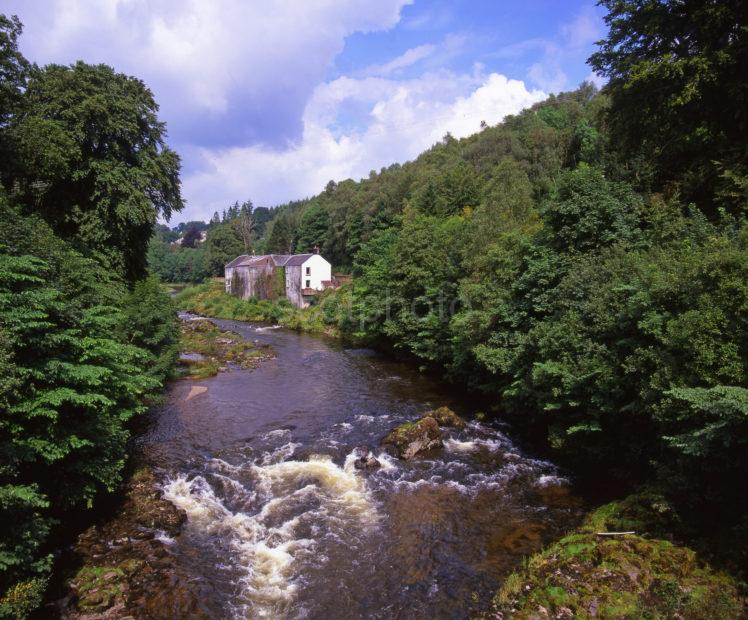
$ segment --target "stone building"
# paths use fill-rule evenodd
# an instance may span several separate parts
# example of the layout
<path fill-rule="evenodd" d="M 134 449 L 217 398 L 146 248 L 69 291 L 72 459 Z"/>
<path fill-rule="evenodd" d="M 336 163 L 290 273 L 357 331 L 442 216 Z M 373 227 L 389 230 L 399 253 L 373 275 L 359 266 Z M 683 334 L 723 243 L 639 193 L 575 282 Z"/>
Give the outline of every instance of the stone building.
<path fill-rule="evenodd" d="M 287 255 L 272 254 L 268 255 L 242 255 L 225 265 L 225 282 L 226 292 L 244 299 L 255 297 L 259 299 L 275 299 L 284 296 L 294 305 L 300 308 L 307 307 L 320 292 L 333 286 L 332 269 L 331 264 L 316 252 L 307 254 Z"/>

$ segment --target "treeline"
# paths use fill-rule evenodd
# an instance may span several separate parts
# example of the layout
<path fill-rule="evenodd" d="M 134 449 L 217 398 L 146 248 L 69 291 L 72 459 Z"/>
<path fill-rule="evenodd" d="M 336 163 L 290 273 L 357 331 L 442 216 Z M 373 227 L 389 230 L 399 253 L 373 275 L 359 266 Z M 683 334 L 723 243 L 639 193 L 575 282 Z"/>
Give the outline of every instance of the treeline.
<path fill-rule="evenodd" d="M 605 2 L 609 34 L 589 61 L 593 69 L 610 81 L 601 93 L 588 83 L 573 92 L 561 94 L 462 141 L 448 136 L 413 162 L 392 166 L 359 182 L 330 183 L 318 197 L 281 208 L 268 228 L 267 247 L 279 251 L 289 244 L 318 245 L 335 266 L 352 264 L 354 284 L 321 301 L 322 317 L 355 338 L 398 351 L 492 398 L 497 412 L 542 435 L 558 456 L 611 481 L 657 481 L 695 522 L 718 527 L 744 542 L 748 536 L 744 482 L 748 473 L 748 176 L 748 119 L 745 110 L 747 52 L 745 11 L 739 2 Z"/>
<path fill-rule="evenodd" d="M 102 65 L 34 66 L 17 49 L 22 27 L 17 19 L 0 15 L 0 454 L 0 617 L 24 617 L 40 603 L 53 562 L 51 541 L 58 527 L 91 505 L 100 494 L 116 488 L 123 472 L 130 422 L 158 395 L 178 356 L 178 328 L 173 304 L 147 272 L 145 253 L 157 219 L 182 208 L 179 181 L 179 157 L 164 144 L 164 125 L 157 119 L 157 105 L 145 84 Z"/>
<path fill-rule="evenodd" d="M 198 221 L 182 223 L 171 229 L 161 223 L 156 228 L 148 250 L 148 263 L 150 270 L 165 282 L 184 282 L 197 283 L 214 276 L 222 276 L 224 265 L 241 254 L 263 253 L 265 244 L 263 239 L 267 223 L 273 218 L 274 210 L 266 207 L 254 207 L 250 201 L 232 205 L 220 215 L 216 212 L 208 223 Z"/>

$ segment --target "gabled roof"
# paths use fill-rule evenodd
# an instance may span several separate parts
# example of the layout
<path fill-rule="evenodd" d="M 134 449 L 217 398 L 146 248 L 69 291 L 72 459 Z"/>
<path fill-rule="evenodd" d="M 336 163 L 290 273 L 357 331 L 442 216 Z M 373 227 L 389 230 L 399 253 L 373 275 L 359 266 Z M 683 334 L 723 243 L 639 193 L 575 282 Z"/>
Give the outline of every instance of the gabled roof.
<path fill-rule="evenodd" d="M 308 253 L 306 254 L 288 255 L 284 254 L 258 255 L 241 255 L 225 265 L 225 268 L 238 267 L 238 266 L 247 267 L 257 266 L 269 260 L 277 267 L 284 266 L 301 266 L 315 254 Z"/>
<path fill-rule="evenodd" d="M 285 266 L 292 255 L 282 254 L 272 254 L 270 256 L 274 262 L 275 266 Z"/>
<path fill-rule="evenodd" d="M 240 263 L 244 260 L 251 257 L 248 255 L 241 255 L 236 258 L 229 262 L 229 263 L 225 265 L 225 268 L 229 268 L 237 266 Z"/>
<path fill-rule="evenodd" d="M 299 254 L 291 256 L 285 264 L 285 266 L 301 266 L 311 257 L 315 255 L 310 253 L 308 254 Z"/>
<path fill-rule="evenodd" d="M 250 267 L 259 265 L 266 262 L 270 260 L 270 255 L 251 255 L 253 256 L 248 256 L 239 262 L 237 266 L 245 267 Z"/>

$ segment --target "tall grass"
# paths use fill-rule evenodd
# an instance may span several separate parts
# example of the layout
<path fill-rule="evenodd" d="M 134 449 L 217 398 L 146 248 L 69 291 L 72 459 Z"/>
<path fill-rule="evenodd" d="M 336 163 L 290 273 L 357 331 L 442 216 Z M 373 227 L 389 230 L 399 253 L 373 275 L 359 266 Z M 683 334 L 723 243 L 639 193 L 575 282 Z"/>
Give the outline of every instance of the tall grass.
<path fill-rule="evenodd" d="M 213 279 L 201 284 L 185 288 L 175 298 L 178 307 L 183 310 L 208 317 L 233 320 L 269 322 L 300 331 L 338 335 L 336 325 L 327 317 L 321 306 L 315 306 L 305 309 L 297 309 L 285 298 L 274 301 L 251 298 L 244 300 L 225 293 L 223 282 L 217 279 Z"/>

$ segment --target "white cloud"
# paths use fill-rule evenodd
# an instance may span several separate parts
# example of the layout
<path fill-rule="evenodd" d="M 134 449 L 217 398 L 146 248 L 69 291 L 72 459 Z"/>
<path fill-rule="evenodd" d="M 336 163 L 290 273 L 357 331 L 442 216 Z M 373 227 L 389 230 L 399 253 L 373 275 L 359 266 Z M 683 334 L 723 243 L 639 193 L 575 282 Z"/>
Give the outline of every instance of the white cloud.
<path fill-rule="evenodd" d="M 434 53 L 436 46 L 431 44 L 424 44 L 407 50 L 406 52 L 384 64 L 376 65 L 372 65 L 363 71 L 364 73 L 370 75 L 387 76 L 402 69 L 410 66 L 426 58 Z"/>
<path fill-rule="evenodd" d="M 603 37 L 605 33 L 602 20 L 594 7 L 590 6 L 583 8 L 574 20 L 561 26 L 561 32 L 565 45 L 572 50 L 577 50 L 585 48 Z"/>
<path fill-rule="evenodd" d="M 256 204 L 270 205 L 320 192 L 329 179 L 362 178 L 372 169 L 411 159 L 450 132 L 456 137 L 462 137 L 478 131 L 482 120 L 492 124 L 544 98 L 546 94 L 538 90 L 528 91 L 524 83 L 495 73 L 486 75 L 478 65 L 472 74 L 456 74 L 446 71 L 426 74 L 415 79 L 399 81 L 374 77 L 355 79 L 344 77 L 318 86 L 305 111 L 303 137 L 283 152 L 258 146 L 220 150 L 203 149 L 200 154 L 204 164 L 203 170 L 185 178 L 185 193 L 193 200 L 183 218 L 207 217 L 238 197 L 251 197 Z M 366 105 L 369 111 L 369 121 L 365 129 L 340 134 L 336 130 L 336 118 L 343 105 L 351 101 Z"/>
<path fill-rule="evenodd" d="M 490 54 L 491 57 L 516 61 L 532 54 L 539 58 L 527 67 L 527 80 L 547 92 L 555 93 L 578 86 L 569 82 L 569 78 L 562 68 L 566 66 L 578 66 L 588 52 L 590 45 L 603 37 L 605 32 L 600 10 L 591 5 L 582 8 L 572 20 L 561 25 L 555 37 L 551 38 L 533 38 L 504 46 Z"/>
<path fill-rule="evenodd" d="M 211 113 L 223 113 L 232 105 L 252 106 L 283 89 L 298 94 L 309 94 L 320 80 L 350 34 L 391 28 L 399 21 L 401 8 L 414 0 L 277 0 L 261 2 L 238 0 L 52 0 L 46 2 L 28 2 L 24 0 L 5 0 L 6 12 L 19 14 L 26 27 L 21 43 L 26 55 L 39 62 L 72 62 L 82 57 L 88 62 L 106 62 L 119 70 L 142 77 L 153 89 L 164 110 L 175 116 L 184 116 L 185 109 Z"/>
<path fill-rule="evenodd" d="M 528 71 L 528 76 L 532 82 L 547 92 L 558 93 L 568 86 L 568 79 L 560 64 L 551 54 L 547 54 L 543 61 L 531 65 Z"/>
<path fill-rule="evenodd" d="M 204 217 L 238 199 L 248 199 L 265 206 L 319 192 L 330 179 L 360 178 L 375 168 L 411 159 L 449 131 L 458 138 L 478 130 L 482 119 L 491 124 L 545 97 L 544 93 L 478 67 L 471 73 L 456 73 L 438 69 L 464 50 L 466 36 L 454 32 L 439 43 L 416 46 L 392 60 L 347 77 L 323 81 L 350 34 L 390 29 L 400 22 L 401 8 L 414 0 L 270 0 L 263 2 L 240 0 L 48 0 L 44 2 L 4 0 L 4 11 L 18 14 L 26 26 L 21 42 L 24 53 L 35 62 L 69 63 L 81 58 L 91 63 L 104 62 L 143 79 L 153 89 L 171 131 L 170 136 L 185 160 L 183 192 L 189 204 L 179 220 Z M 585 35 L 584 22 L 565 33 L 567 43 Z M 537 71 L 533 74 L 538 82 L 553 88 L 557 82 Z M 422 74 L 408 79 L 417 63 Z"/>

